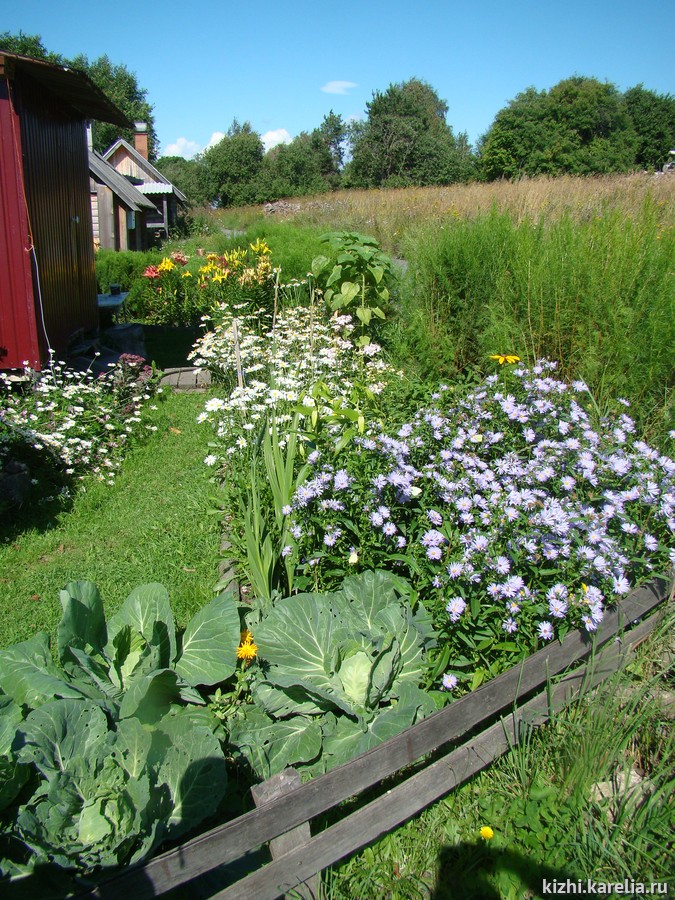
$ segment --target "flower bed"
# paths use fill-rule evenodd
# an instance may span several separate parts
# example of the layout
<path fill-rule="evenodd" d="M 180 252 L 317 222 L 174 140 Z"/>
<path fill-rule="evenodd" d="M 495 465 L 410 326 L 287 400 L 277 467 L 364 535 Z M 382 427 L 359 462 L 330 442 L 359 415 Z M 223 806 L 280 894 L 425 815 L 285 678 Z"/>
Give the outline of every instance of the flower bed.
<path fill-rule="evenodd" d="M 55 362 L 40 373 L 26 368 L 20 381 L 0 372 L 0 386 L 3 390 L 0 412 L 0 462 L 11 459 L 23 460 L 32 472 L 50 470 L 54 479 L 82 478 L 86 473 L 108 483 L 113 483 L 127 447 L 134 437 L 150 426 L 143 421 L 143 407 L 155 393 L 157 379 L 143 358 L 123 353 L 118 363 L 107 372 L 97 376 L 90 371 L 80 372 L 69 369 L 63 362 Z M 49 493 L 49 484 L 34 484 L 43 500 Z"/>

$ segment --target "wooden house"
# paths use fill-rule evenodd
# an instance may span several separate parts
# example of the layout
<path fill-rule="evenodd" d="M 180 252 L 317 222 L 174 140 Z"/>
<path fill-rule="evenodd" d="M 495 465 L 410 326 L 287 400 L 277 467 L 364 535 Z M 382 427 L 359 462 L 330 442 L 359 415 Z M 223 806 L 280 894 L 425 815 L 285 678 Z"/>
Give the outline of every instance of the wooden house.
<path fill-rule="evenodd" d="M 179 205 L 187 205 L 187 197 L 163 176 L 148 160 L 148 137 L 146 123 L 137 123 L 133 148 L 125 139 L 119 139 L 103 154 L 103 158 L 118 172 L 134 183 L 135 188 L 152 202 L 156 212 L 146 215 L 146 225 L 148 237 L 147 244 L 156 243 L 169 237 L 170 230 L 176 225 Z"/>
<path fill-rule="evenodd" d="M 128 120 L 83 72 L 0 51 L 0 368 L 40 367 L 48 360 L 50 348 L 62 359 L 74 333 L 98 328 L 97 288 L 95 279 L 86 120 L 97 119 L 128 127 Z"/>
<path fill-rule="evenodd" d="M 92 212 L 93 238 L 95 247 L 117 250 L 145 250 L 148 245 L 148 217 L 154 217 L 157 211 L 155 205 L 135 187 L 131 180 L 122 175 L 108 163 L 94 149 L 89 150 L 89 164 Z"/>

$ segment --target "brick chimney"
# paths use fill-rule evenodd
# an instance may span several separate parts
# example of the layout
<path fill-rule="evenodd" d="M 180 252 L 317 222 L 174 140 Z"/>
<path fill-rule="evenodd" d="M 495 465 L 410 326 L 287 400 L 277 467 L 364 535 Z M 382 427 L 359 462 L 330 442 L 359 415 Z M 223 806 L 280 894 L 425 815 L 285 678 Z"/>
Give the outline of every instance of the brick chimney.
<path fill-rule="evenodd" d="M 147 160 L 148 158 L 148 127 L 146 122 L 135 122 L 134 125 L 135 130 L 134 139 L 134 145 L 137 152 Z"/>

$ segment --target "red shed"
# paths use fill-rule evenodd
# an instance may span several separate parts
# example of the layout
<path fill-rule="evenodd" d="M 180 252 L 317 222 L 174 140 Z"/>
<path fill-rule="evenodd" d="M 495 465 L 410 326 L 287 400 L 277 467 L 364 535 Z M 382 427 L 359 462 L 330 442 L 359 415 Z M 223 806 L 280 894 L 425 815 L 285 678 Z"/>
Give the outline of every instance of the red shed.
<path fill-rule="evenodd" d="M 25 361 L 37 369 L 46 362 L 50 346 L 62 358 L 73 335 L 80 330 L 95 330 L 98 325 L 97 291 L 95 275 L 86 122 L 94 118 L 127 127 L 130 122 L 82 72 L 0 51 L 0 369 L 21 368 Z"/>

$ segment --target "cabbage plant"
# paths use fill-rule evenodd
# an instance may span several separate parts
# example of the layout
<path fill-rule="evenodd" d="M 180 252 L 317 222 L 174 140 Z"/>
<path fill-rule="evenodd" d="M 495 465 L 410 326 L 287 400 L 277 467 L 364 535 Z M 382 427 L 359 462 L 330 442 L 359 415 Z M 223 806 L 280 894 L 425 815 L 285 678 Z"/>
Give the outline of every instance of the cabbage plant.
<path fill-rule="evenodd" d="M 412 588 L 403 579 L 381 570 L 346 578 L 339 591 L 325 594 L 307 593 L 281 599 L 253 629 L 260 662 L 259 674 L 250 682 L 254 704 L 246 708 L 244 718 L 233 725 L 230 738 L 262 779 L 288 766 L 301 764 L 318 773 L 341 763 L 401 731 L 436 708 L 433 699 L 420 688 L 426 650 L 435 643 L 430 617 L 420 603 L 414 603 Z"/>
<path fill-rule="evenodd" d="M 221 683 L 234 673 L 240 633 L 239 613 L 232 595 L 223 594 L 204 607 L 180 634 L 175 627 L 167 592 L 161 585 L 148 584 L 134 590 L 118 613 L 107 622 L 99 592 L 91 582 L 72 582 L 60 593 L 63 614 L 58 630 L 59 667 L 52 658 L 45 632 L 0 652 L 0 833 L 4 836 L 0 875 L 33 882 L 55 867 L 82 873 L 143 859 L 162 839 L 177 837 L 216 811 L 226 791 L 226 771 L 215 720 L 197 688 Z"/>

